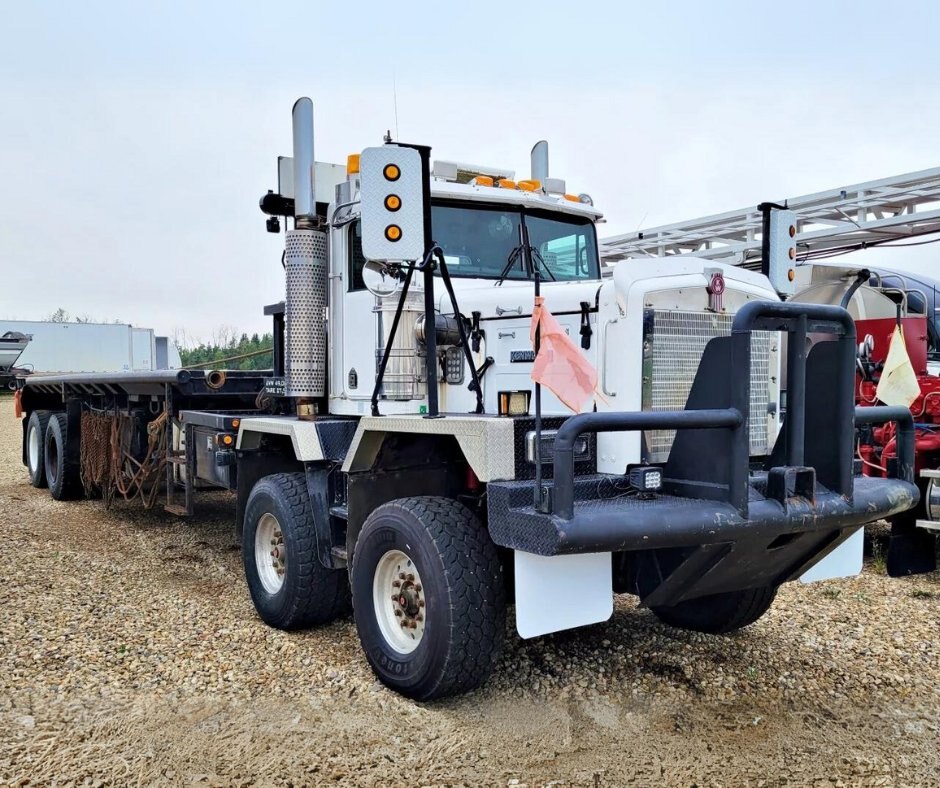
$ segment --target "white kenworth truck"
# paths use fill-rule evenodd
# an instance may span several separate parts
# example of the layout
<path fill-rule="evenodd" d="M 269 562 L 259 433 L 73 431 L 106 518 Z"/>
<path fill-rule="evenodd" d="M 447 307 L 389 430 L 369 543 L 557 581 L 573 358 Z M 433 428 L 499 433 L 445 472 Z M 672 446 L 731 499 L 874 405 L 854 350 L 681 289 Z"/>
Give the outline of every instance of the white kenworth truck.
<path fill-rule="evenodd" d="M 595 229 L 601 215 L 587 195 L 573 195 L 548 172 L 547 146 L 533 148 L 531 178 L 516 181 L 510 171 L 430 160 L 428 148 L 389 142 L 350 158 L 346 168 L 313 162 L 313 104 L 301 98 L 293 110 L 294 157 L 279 159 L 279 188 L 260 200 L 271 232 L 286 222 L 286 301 L 266 308 L 275 323 L 275 369 L 262 375 L 219 371 L 30 377 L 17 395 L 24 420 L 23 458 L 32 482 L 61 499 L 92 493 L 155 500 L 161 490 L 171 511 L 191 515 L 195 490 L 207 485 L 233 490 L 248 588 L 261 619 L 278 628 L 298 629 L 328 622 L 352 610 L 366 658 L 382 682 L 409 697 L 425 701 L 470 690 L 487 679 L 504 638 L 506 605 L 514 602 L 516 630 L 525 638 L 603 621 L 612 614 L 614 593 L 631 593 L 669 625 L 720 634 L 746 626 L 766 612 L 782 582 L 853 574 L 861 569 L 860 526 L 914 506 L 910 412 L 870 406 L 858 417 L 854 409 L 855 328 L 847 313 L 838 307 L 782 303 L 765 277 L 746 270 L 694 261 L 623 265 L 602 278 Z M 529 339 L 536 292 L 598 375 L 593 400 L 577 415 L 531 379 L 541 335 Z M 853 466 L 855 422 L 898 422 L 900 456 L 892 478 L 861 477 Z M 789 395 L 784 418 L 778 392 L 782 364 L 788 369 Z M 785 359 L 777 351 L 781 331 L 791 335 Z"/>

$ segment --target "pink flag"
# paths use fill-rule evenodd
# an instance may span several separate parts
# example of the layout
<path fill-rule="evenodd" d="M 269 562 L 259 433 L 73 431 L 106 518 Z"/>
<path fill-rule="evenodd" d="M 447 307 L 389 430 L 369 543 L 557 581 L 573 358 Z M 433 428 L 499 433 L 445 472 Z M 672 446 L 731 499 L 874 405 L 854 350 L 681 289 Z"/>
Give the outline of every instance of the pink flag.
<path fill-rule="evenodd" d="M 530 330 L 530 340 L 534 343 L 536 327 L 541 325 L 540 348 L 531 371 L 531 378 L 552 391 L 566 406 L 577 413 L 594 393 L 598 380 L 597 372 L 567 335 L 564 329 L 544 305 L 544 297 L 538 296 L 535 301 Z"/>

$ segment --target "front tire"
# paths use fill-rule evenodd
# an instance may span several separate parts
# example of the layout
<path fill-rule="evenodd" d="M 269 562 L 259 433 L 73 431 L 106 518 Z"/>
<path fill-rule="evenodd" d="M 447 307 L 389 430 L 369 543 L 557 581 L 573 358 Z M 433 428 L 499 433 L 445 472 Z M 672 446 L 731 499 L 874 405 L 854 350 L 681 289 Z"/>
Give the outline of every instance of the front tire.
<path fill-rule="evenodd" d="M 753 589 L 747 589 L 711 595 L 685 601 L 672 606 L 651 606 L 651 611 L 663 622 L 678 628 L 713 634 L 726 634 L 753 624 L 768 611 L 776 595 L 777 587 L 771 586 Z"/>
<path fill-rule="evenodd" d="M 347 572 L 323 567 L 318 556 L 315 529 L 305 475 L 301 473 L 281 473 L 264 477 L 255 484 L 246 503 L 243 533 L 243 559 L 246 578 L 253 603 L 260 617 L 269 625 L 279 629 L 296 630 L 327 623 L 347 613 L 350 605 Z"/>
<path fill-rule="evenodd" d="M 50 415 L 45 432 L 44 451 L 44 461 L 45 475 L 52 498 L 61 501 L 80 498 L 83 493 L 80 468 L 80 459 L 77 452 L 70 446 L 69 439 L 68 416 L 62 412 Z"/>
<path fill-rule="evenodd" d="M 385 685 L 407 697 L 425 701 L 466 692 L 484 684 L 495 664 L 504 637 L 505 605 L 502 570 L 496 548 L 476 516 L 459 501 L 436 497 L 416 497 L 395 500 L 376 508 L 366 521 L 354 547 L 352 581 L 354 616 L 361 644 L 373 671 Z"/>
<path fill-rule="evenodd" d="M 26 428 L 26 462 L 30 484 L 36 488 L 44 488 L 48 485 L 45 469 L 45 456 L 44 452 L 45 436 L 50 416 L 49 412 L 37 410 L 31 413 Z"/>

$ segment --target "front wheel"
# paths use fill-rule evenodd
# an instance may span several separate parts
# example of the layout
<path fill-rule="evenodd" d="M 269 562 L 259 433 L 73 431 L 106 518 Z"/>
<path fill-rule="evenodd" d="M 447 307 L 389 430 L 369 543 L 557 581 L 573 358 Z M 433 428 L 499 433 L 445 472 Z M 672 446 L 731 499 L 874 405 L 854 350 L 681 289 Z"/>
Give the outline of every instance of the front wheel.
<path fill-rule="evenodd" d="M 673 627 L 714 634 L 726 634 L 753 624 L 769 610 L 778 589 L 776 586 L 765 587 L 721 593 L 684 601 L 672 606 L 651 606 L 651 610 L 659 619 Z"/>
<path fill-rule="evenodd" d="M 279 629 L 292 630 L 327 623 L 345 614 L 349 608 L 349 592 L 346 571 L 324 567 L 318 556 L 314 521 L 304 473 L 280 473 L 264 477 L 255 484 L 246 503 L 243 533 L 243 562 L 249 590 L 256 610 L 265 622 Z"/>
<path fill-rule="evenodd" d="M 496 548 L 476 516 L 459 501 L 436 497 L 417 497 L 394 500 L 377 508 L 367 519 L 357 539 L 353 556 L 352 587 L 354 614 L 360 641 L 373 671 L 384 684 L 410 698 L 425 701 L 466 692 L 484 683 L 496 662 L 504 634 L 505 604 L 502 571 Z"/>

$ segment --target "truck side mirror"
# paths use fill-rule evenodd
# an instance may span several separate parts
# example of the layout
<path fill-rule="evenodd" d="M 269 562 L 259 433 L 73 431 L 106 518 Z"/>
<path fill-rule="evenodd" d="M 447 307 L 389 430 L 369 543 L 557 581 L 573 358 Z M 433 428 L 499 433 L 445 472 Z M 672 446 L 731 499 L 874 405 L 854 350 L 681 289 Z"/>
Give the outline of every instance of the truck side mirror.
<path fill-rule="evenodd" d="M 423 260 L 425 253 L 425 222 L 429 207 L 424 204 L 424 185 L 422 181 L 422 159 L 418 150 L 392 145 L 364 149 L 360 158 L 360 197 L 362 249 L 367 260 L 380 261 L 413 262 Z"/>
<path fill-rule="evenodd" d="M 365 287 L 371 294 L 379 298 L 390 296 L 395 293 L 401 284 L 400 267 L 389 265 L 381 261 L 373 260 L 368 260 L 362 268 L 362 280 Z"/>

